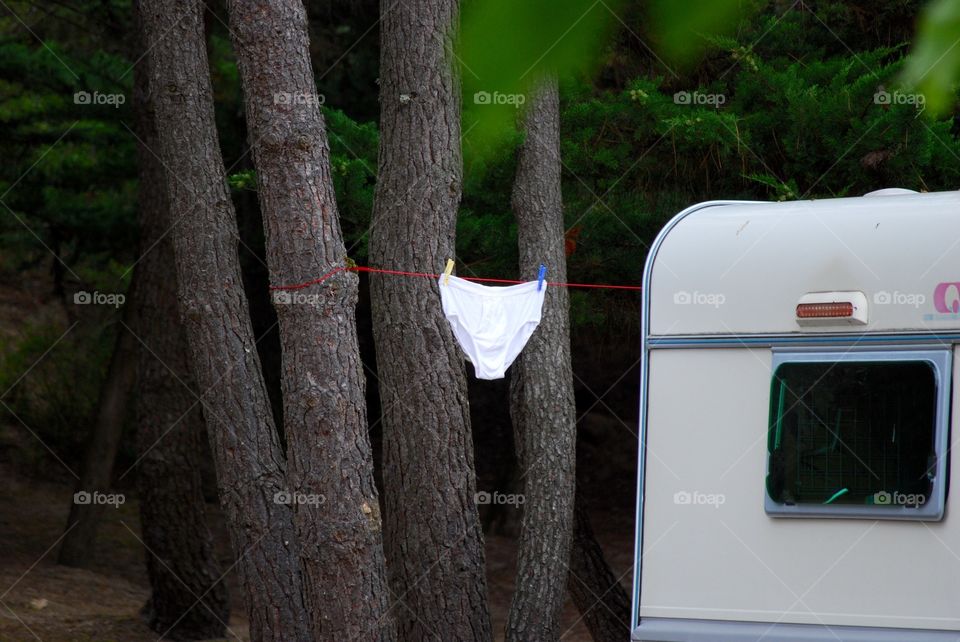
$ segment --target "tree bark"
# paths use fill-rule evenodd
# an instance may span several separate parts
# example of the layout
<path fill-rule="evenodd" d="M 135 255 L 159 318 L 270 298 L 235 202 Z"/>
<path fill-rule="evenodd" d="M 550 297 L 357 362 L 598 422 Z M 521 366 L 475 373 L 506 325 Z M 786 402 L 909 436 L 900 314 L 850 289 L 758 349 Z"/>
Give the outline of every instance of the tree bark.
<path fill-rule="evenodd" d="M 595 538 L 588 517 L 578 493 L 575 509 L 574 535 L 570 561 L 569 590 L 574 602 L 595 642 L 621 642 L 630 637 L 630 607 L 627 594 L 605 560 L 603 552 Z"/>
<path fill-rule="evenodd" d="M 438 285 L 430 279 L 372 275 L 370 283 L 383 418 L 386 553 L 401 640 L 490 640 L 491 628 L 486 602 L 483 539 L 475 499 L 475 477 L 464 366 L 448 323 L 441 312 Z M 448 53 L 458 20 L 458 0 L 411 0 L 398 3 L 382 1 L 380 85 L 381 116 L 379 166 L 369 252 L 371 265 L 424 272 L 437 272 L 455 252 L 455 221 L 461 193 L 460 87 Z"/>
<path fill-rule="evenodd" d="M 204 399 L 204 413 L 216 465 L 221 501 L 230 531 L 248 612 L 252 640 L 311 641 L 291 506 L 277 499 L 285 492 L 283 455 L 269 405 L 240 272 L 237 245 L 237 226 L 215 128 L 212 92 L 203 33 L 203 3 L 199 0 L 159 0 L 140 4 L 148 49 L 161 158 L 168 169 L 166 184 L 169 197 L 178 291 L 194 376 Z"/>
<path fill-rule="evenodd" d="M 212 537 L 207 527 L 201 476 L 204 453 L 204 424 L 195 384 L 189 369 L 187 341 L 180 321 L 175 279 L 166 272 L 174 262 L 173 244 L 166 233 L 170 225 L 163 166 L 153 153 L 158 144 L 145 61 L 135 68 L 133 104 L 138 145 L 139 182 L 138 203 L 141 248 L 145 251 L 137 265 L 138 295 L 136 299 L 139 338 L 137 418 L 137 451 L 144 454 L 138 466 L 141 527 L 152 594 L 143 610 L 150 628 L 169 639 L 192 640 L 223 637 L 229 617 L 229 600 L 221 569 L 215 557 Z"/>
<path fill-rule="evenodd" d="M 90 498 L 96 493 L 107 493 L 111 484 L 117 451 L 127 413 L 129 397 L 136 381 L 136 339 L 127 328 L 136 328 L 135 300 L 139 295 L 135 277 L 128 291 L 106 377 L 101 388 L 96 419 L 91 431 L 76 492 Z M 92 501 L 85 503 L 78 502 L 76 494 L 69 513 L 65 535 L 58 553 L 58 564 L 81 567 L 92 563 L 97 530 L 106 506 Z"/>
<path fill-rule="evenodd" d="M 274 292 L 282 349 L 282 383 L 287 451 L 287 472 L 314 635 L 322 640 L 394 640 L 396 631 L 390 617 L 380 512 L 367 425 L 364 376 L 359 354 L 356 321 L 358 275 L 345 272 L 307 290 Z M 346 256 L 330 170 L 329 149 L 311 65 L 305 11 L 301 0 L 276 0 L 268 4 L 253 0 L 229 0 L 230 23 L 243 85 L 248 128 L 258 180 L 258 191 L 266 237 L 267 260 L 273 285 L 304 282 L 345 264 Z"/>
<path fill-rule="evenodd" d="M 510 642 L 556 640 L 560 636 L 560 620 L 565 598 L 572 529 L 575 483 L 576 417 L 570 349 L 569 301 L 567 288 L 547 287 L 541 322 L 511 370 L 511 411 L 525 496 L 519 545 L 516 589 L 507 622 L 506 639 Z M 524 118 L 525 141 L 521 147 L 512 198 L 517 223 L 521 274 L 536 277 L 540 263 L 546 265 L 551 279 L 566 282 L 560 152 L 559 101 L 556 79 L 550 78 L 540 83 Z"/>

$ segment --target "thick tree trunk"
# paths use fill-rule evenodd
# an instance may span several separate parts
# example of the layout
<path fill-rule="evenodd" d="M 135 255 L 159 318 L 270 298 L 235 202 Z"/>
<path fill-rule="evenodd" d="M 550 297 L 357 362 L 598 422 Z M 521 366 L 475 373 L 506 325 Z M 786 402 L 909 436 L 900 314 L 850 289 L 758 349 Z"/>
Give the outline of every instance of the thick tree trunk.
<path fill-rule="evenodd" d="M 166 168 L 179 296 L 194 375 L 204 400 L 204 413 L 215 461 L 222 505 L 227 519 L 246 600 L 252 640 L 311 641 L 291 506 L 280 500 L 285 492 L 284 461 L 267 397 L 239 267 L 236 218 L 228 190 L 214 122 L 213 103 L 203 31 L 203 5 L 201 0 L 159 0 L 139 5 L 148 45 L 160 154 Z"/>
<path fill-rule="evenodd" d="M 135 68 L 133 105 L 138 143 L 140 243 L 144 253 L 137 267 L 138 295 L 136 299 L 139 338 L 137 418 L 137 452 L 144 454 L 137 468 L 142 537 L 146 550 L 146 563 L 152 594 L 144 610 L 149 627 L 167 638 L 187 640 L 223 637 L 229 616 L 229 599 L 207 526 L 201 479 L 202 458 L 208 451 L 204 446 L 204 423 L 188 360 L 188 349 L 180 319 L 175 279 L 168 273 L 175 260 L 168 231 L 170 224 L 163 166 L 154 154 L 158 144 L 145 61 Z"/>
<path fill-rule="evenodd" d="M 569 589 L 574 602 L 595 642 L 622 642 L 630 637 L 630 607 L 627 594 L 605 560 L 603 552 L 595 538 L 588 517 L 578 493 L 575 509 L 575 520 L 573 544 L 570 559 Z"/>
<path fill-rule="evenodd" d="M 571 366 L 568 289 L 544 286 L 547 290 L 540 324 L 511 370 L 511 410 L 525 497 L 519 546 L 516 588 L 508 618 L 506 638 L 509 642 L 555 640 L 559 638 L 560 618 L 565 598 L 572 531 L 575 482 L 576 415 Z M 559 101 L 556 79 L 542 81 L 525 115 L 525 140 L 521 148 L 511 203 L 518 221 L 520 269 L 522 275 L 535 278 L 541 263 L 547 266 L 551 280 L 566 281 L 560 153 Z"/>
<path fill-rule="evenodd" d="M 65 535 L 58 554 L 58 563 L 70 566 L 86 566 L 92 561 L 96 535 L 105 505 L 90 501 L 86 502 L 78 501 L 79 497 L 91 498 L 96 493 L 107 493 L 111 485 L 115 460 L 126 417 L 130 395 L 136 381 L 136 368 L 137 340 L 127 328 L 135 328 L 137 323 L 134 299 L 139 296 L 135 278 L 128 291 L 106 377 L 100 392 L 97 416 L 90 435 L 81 470 L 81 474 L 68 518 Z"/>
<path fill-rule="evenodd" d="M 448 323 L 442 314 L 437 283 L 429 279 L 371 276 L 371 297 L 383 416 L 386 550 L 400 636 L 404 640 L 490 640 L 491 628 L 487 608 L 482 535 L 475 499 L 475 478 L 464 367 Z M 458 19 L 458 0 L 411 0 L 398 3 L 382 1 L 380 78 L 381 130 L 378 177 L 370 243 L 370 261 L 374 266 L 436 273 L 454 253 L 455 221 L 461 192 L 460 87 L 448 52 Z"/>
<path fill-rule="evenodd" d="M 394 621 L 388 616 L 389 600 L 382 542 L 382 527 L 366 418 L 365 381 L 359 354 L 356 323 L 357 275 L 343 272 L 323 284 L 295 292 L 277 291 L 275 299 L 282 349 L 282 384 L 288 460 L 287 471 L 314 635 L 323 640 L 395 640 Z M 276 0 L 268 4 L 254 0 L 229 0 L 230 23 L 244 90 L 247 120 L 266 235 L 267 260 L 273 284 L 304 282 L 344 264 L 346 258 L 330 169 L 328 144 L 310 61 L 306 14 L 301 0 Z"/>

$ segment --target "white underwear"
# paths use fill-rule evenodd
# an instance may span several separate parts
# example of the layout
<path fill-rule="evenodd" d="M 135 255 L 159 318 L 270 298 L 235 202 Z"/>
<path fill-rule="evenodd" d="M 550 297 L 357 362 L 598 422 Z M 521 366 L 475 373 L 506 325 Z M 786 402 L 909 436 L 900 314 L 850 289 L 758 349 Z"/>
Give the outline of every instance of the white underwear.
<path fill-rule="evenodd" d="M 534 281 L 506 287 L 490 287 L 477 284 L 451 275 L 448 282 L 444 285 L 445 275 L 441 275 L 439 282 L 443 310 L 461 347 L 475 368 L 477 379 L 496 379 L 503 378 L 507 369 L 519 354 L 540 322 L 546 287 L 537 290 L 538 282 Z"/>

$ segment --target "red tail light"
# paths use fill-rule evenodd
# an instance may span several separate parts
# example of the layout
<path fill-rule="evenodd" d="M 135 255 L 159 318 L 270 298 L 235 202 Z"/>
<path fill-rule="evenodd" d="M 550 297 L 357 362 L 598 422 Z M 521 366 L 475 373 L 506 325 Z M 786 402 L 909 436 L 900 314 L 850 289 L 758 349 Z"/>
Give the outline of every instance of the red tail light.
<path fill-rule="evenodd" d="M 850 302 L 834 302 L 830 303 L 806 303 L 798 304 L 796 308 L 796 318 L 801 319 L 826 318 L 835 318 L 852 317 L 854 313 L 854 305 Z"/>

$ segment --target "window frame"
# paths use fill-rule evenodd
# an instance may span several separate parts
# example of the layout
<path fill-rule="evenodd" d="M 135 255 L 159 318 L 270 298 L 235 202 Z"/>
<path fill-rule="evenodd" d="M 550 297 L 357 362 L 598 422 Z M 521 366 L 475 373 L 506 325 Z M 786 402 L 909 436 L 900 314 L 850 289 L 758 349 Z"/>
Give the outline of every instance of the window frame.
<path fill-rule="evenodd" d="M 825 349 L 821 347 L 808 349 L 799 348 L 773 349 L 767 409 L 765 472 L 763 487 L 765 512 L 772 517 L 838 518 L 931 521 L 939 521 L 943 519 L 949 480 L 949 457 L 953 354 L 952 346 L 919 348 L 913 347 L 861 350 L 848 346 L 844 348 Z M 930 496 L 922 507 L 827 504 L 805 504 L 787 505 L 774 501 L 770 496 L 767 481 L 771 471 L 770 431 L 773 420 L 769 410 L 772 406 L 776 373 L 782 365 L 801 363 L 855 363 L 870 362 L 889 363 L 919 361 L 929 363 L 934 373 L 936 404 L 934 441 L 937 463 Z"/>

